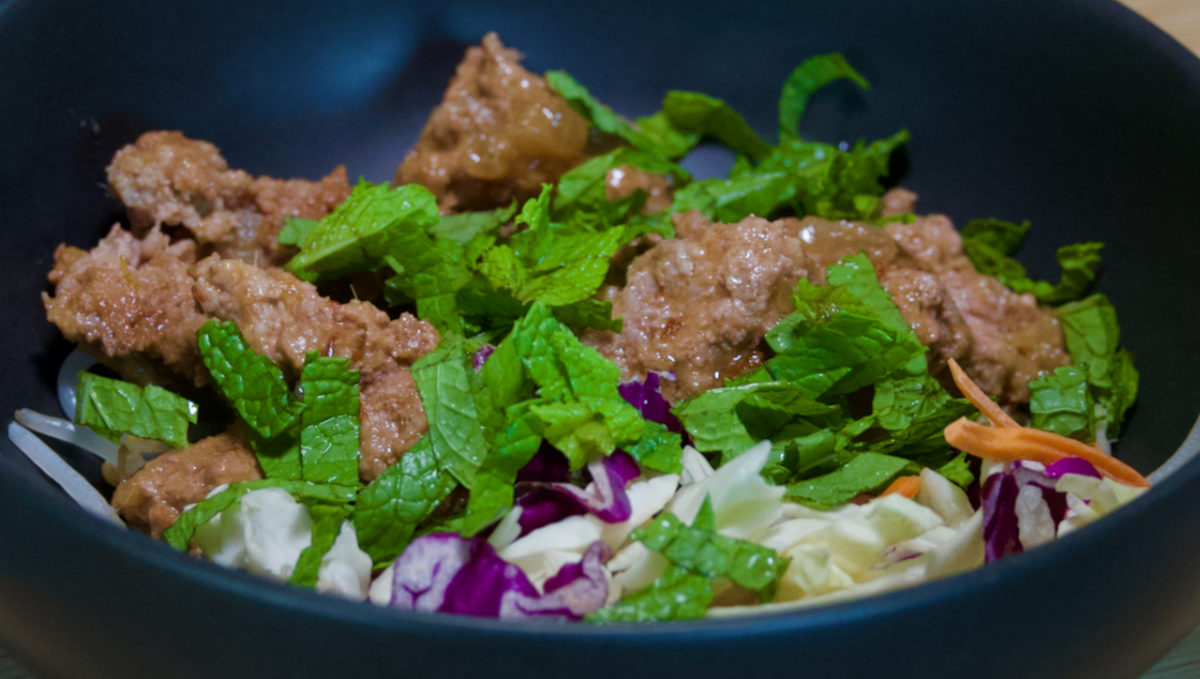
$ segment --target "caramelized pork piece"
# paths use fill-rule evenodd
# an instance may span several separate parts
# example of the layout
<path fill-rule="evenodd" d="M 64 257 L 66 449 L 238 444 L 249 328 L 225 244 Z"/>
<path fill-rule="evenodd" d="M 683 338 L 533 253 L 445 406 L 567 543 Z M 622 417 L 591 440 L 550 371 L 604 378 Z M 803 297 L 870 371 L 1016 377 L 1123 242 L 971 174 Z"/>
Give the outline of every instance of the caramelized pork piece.
<path fill-rule="evenodd" d="M 626 378 L 652 371 L 674 370 L 677 380 L 663 383 L 665 395 L 673 401 L 719 385 L 724 379 L 738 376 L 758 366 L 764 357 L 760 346 L 764 333 L 792 309 L 791 294 L 797 280 L 820 271 L 805 253 L 800 233 L 791 220 L 772 222 L 752 216 L 736 224 L 714 225 L 695 212 L 676 217 L 677 238 L 661 241 L 634 260 L 627 270 L 624 288 L 608 287 L 601 293 L 613 302 L 613 316 L 625 318 L 621 334 L 589 332 L 584 339 L 622 367 Z"/>
<path fill-rule="evenodd" d="M 172 372 L 200 385 L 207 377 L 196 348 L 195 334 L 206 318 L 196 309 L 189 270 L 195 259 L 195 243 L 187 240 L 173 243 L 155 226 L 140 240 L 116 225 L 90 252 L 62 244 L 55 252 L 55 266 L 47 278 L 55 287 L 54 296 L 42 293 L 48 320 L 56 325 L 67 339 L 78 343 L 132 381 L 145 383 Z"/>
<path fill-rule="evenodd" d="M 624 287 L 609 286 L 601 293 L 614 304 L 613 314 L 625 318 L 621 334 L 590 332 L 584 339 L 620 365 L 626 378 L 654 370 L 673 370 L 678 380 L 663 387 L 670 399 L 685 398 L 751 370 L 763 361 L 762 336 L 793 308 L 789 295 L 800 277 L 823 284 L 826 268 L 848 255 L 863 252 L 870 258 L 879 278 L 920 340 L 930 348 L 930 371 L 940 375 L 950 357 L 959 360 L 983 388 L 1010 405 L 1028 400 L 1027 381 L 1041 372 L 1069 362 L 1058 321 L 1029 296 L 1017 295 L 994 279 L 978 273 L 962 253 L 961 241 L 948 218 L 936 215 L 886 227 L 816 218 L 766 220 L 752 216 L 734 224 L 714 223 L 694 212 L 675 216 L 677 239 L 662 241 L 634 259 L 628 268 Z"/>
<path fill-rule="evenodd" d="M 395 319 L 368 303 L 356 301 L 342 304 L 319 295 L 315 287 L 280 269 L 262 269 L 240 261 L 214 255 L 194 264 L 194 242 L 172 243 L 155 227 L 140 241 L 127 232 L 116 227 L 92 252 L 62 246 L 50 277 L 56 288 L 53 296 L 45 295 L 47 314 L 67 338 L 92 347 L 129 380 L 162 382 L 163 375 L 139 374 L 143 366 L 165 365 L 168 371 L 203 385 L 207 375 L 196 348 L 196 331 L 210 318 L 236 322 L 252 348 L 281 366 L 290 377 L 296 377 L 308 351 L 348 358 L 361 375 L 363 446 L 360 473 L 366 481 L 375 478 L 418 440 L 426 428 L 423 410 L 409 368 L 416 359 L 435 348 L 440 338 L 433 327 L 406 313 Z"/>
<path fill-rule="evenodd" d="M 256 480 L 264 477 L 255 456 L 244 437 L 234 430 L 220 435 L 205 438 L 183 450 L 165 453 L 148 462 L 143 468 L 119 484 L 113 494 L 112 505 L 129 524 L 147 531 L 156 538 L 176 521 L 187 505 L 198 502 L 219 485 Z"/>
<path fill-rule="evenodd" d="M 418 141 L 397 170 L 395 184 L 418 183 L 432 190 L 444 211 L 462 211 L 496 207 L 537 195 L 543 182 L 554 182 L 561 174 L 583 160 L 589 125 L 560 97 L 552 92 L 543 78 L 528 72 L 520 63 L 521 53 L 503 46 L 495 33 L 488 33 L 480 46 L 469 48 L 446 91 L 442 102 L 432 113 Z"/>
<path fill-rule="evenodd" d="M 318 295 L 315 287 L 281 270 L 263 270 L 236 260 L 222 260 L 214 256 L 199 262 L 194 269 L 196 300 L 206 315 L 235 322 L 251 346 L 293 375 L 297 375 L 308 351 L 350 359 L 351 366 L 361 372 L 361 392 L 362 454 L 359 473 L 365 481 L 377 477 L 419 439 L 427 427 L 417 388 L 408 369 L 416 359 L 435 348 L 440 338 L 432 326 L 406 313 L 394 320 L 369 303 L 353 301 L 343 305 Z"/>
<path fill-rule="evenodd" d="M 294 252 L 276 242 L 285 215 L 319 219 L 345 200 L 350 190 L 344 166 L 339 166 L 320 181 L 282 180 L 264 176 L 256 178 L 241 170 L 231 170 L 217 148 L 208 142 L 190 139 L 175 131 L 156 131 L 143 134 L 136 142 L 121 149 L 107 169 L 110 191 L 126 206 L 132 227 L 138 235 L 154 225 L 183 226 L 199 244 L 202 255 L 212 252 L 262 265 L 282 265 Z"/>
<path fill-rule="evenodd" d="M 608 201 L 615 202 L 634 194 L 638 190 L 644 191 L 647 196 L 641 212 L 648 214 L 660 212 L 669 208 L 673 198 L 673 188 L 668 177 L 664 175 L 644 170 L 631 165 L 623 165 L 608 171 L 606 177 L 605 196 Z"/>

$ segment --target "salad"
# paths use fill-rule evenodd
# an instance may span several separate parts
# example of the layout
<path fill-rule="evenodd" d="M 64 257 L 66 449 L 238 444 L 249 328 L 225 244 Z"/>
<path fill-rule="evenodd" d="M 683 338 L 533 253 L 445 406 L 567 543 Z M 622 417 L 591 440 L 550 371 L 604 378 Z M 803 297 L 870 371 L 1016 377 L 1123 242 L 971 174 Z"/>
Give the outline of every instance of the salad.
<path fill-rule="evenodd" d="M 803 138 L 799 130 L 808 98 L 835 80 L 869 86 L 840 54 L 818 55 L 797 66 L 781 88 L 777 141 L 764 140 L 728 103 L 699 92 L 668 91 L 658 112 L 632 121 L 616 113 L 564 71 L 532 75 L 493 33 L 469 52 L 391 184 L 350 183 L 342 166 L 320 180 L 281 180 L 230 169 L 215 146 L 168 131 L 147 133 L 117 153 L 108 169 L 109 186 L 129 215 L 91 250 L 60 245 L 44 299 L 48 319 L 81 348 L 63 365 L 59 388 L 66 419 L 22 410 L 8 429 L 13 442 L 87 510 L 201 558 L 330 594 L 392 608 L 515 619 L 535 617 L 599 623 L 694 619 L 801 607 L 898 588 L 972 569 L 1061 537 L 1131 501 L 1150 484 L 1109 450 L 1137 393 L 1138 377 L 1107 298 L 1089 293 L 1100 259 L 1099 242 L 1060 247 L 1061 280 L 1034 280 L 1014 258 L 1030 224 L 974 219 L 959 232 L 945 216 L 917 214 L 915 193 L 885 186 L 892 154 L 909 140 L 905 131 L 871 142 L 828 144 Z M 33 432 L 75 444 L 100 457 L 112 494 L 101 494 Z M 697 180 L 680 164 L 700 144 L 722 144 L 737 155 L 727 176 Z"/>

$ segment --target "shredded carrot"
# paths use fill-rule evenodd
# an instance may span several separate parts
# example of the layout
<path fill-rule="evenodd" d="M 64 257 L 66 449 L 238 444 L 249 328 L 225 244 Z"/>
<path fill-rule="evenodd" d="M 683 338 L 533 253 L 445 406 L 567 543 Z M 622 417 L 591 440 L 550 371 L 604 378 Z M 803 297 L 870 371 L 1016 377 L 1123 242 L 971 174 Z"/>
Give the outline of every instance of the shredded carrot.
<path fill-rule="evenodd" d="M 1147 488 L 1151 485 L 1144 477 L 1130 466 L 1094 447 L 1073 439 L 1050 432 L 1026 427 L 989 427 L 961 418 L 946 427 L 944 433 L 946 441 L 955 448 L 982 458 L 1003 461 L 1029 460 L 1047 465 L 1066 457 L 1077 457 L 1088 461 L 1102 474 L 1127 485 Z"/>
<path fill-rule="evenodd" d="M 893 494 L 898 494 L 910 499 L 914 499 L 919 491 L 921 484 L 921 477 L 918 475 L 910 475 L 906 476 L 899 476 L 879 495 L 882 496 Z"/>
<path fill-rule="evenodd" d="M 974 383 L 954 359 L 950 359 L 948 365 L 955 384 L 966 398 L 997 427 L 1019 427 L 1020 425 L 1014 420 L 996 403 L 989 398 L 978 385 Z"/>

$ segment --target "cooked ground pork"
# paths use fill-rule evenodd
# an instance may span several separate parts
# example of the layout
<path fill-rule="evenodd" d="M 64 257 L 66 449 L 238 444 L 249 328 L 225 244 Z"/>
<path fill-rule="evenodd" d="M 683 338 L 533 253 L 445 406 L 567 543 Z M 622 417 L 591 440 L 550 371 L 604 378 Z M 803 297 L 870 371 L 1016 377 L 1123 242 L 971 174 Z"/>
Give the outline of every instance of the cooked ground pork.
<path fill-rule="evenodd" d="M 317 182 L 300 179 L 282 180 L 265 176 L 255 177 L 241 170 L 231 170 L 217 148 L 209 142 L 190 139 L 175 131 L 153 131 L 144 134 L 115 155 L 107 171 L 110 190 L 126 207 L 134 232 L 140 234 L 153 225 L 183 226 L 201 247 L 201 255 L 212 252 L 262 265 L 282 265 L 295 251 L 279 244 L 277 240 L 285 215 L 319 219 L 345 200 L 350 191 L 345 168 L 341 165 Z"/>
<path fill-rule="evenodd" d="M 625 287 L 609 286 L 601 294 L 613 302 L 613 315 L 625 318 L 621 334 L 589 332 L 584 339 L 620 365 L 626 378 L 654 370 L 674 370 L 677 380 L 663 385 L 669 399 L 685 398 L 752 370 L 764 360 L 763 334 L 792 309 L 790 293 L 799 277 L 823 284 L 825 269 L 847 255 L 865 251 L 907 321 L 930 348 L 931 372 L 941 374 L 949 358 L 957 358 L 986 391 L 997 394 L 1006 405 L 1028 401 L 1027 381 L 1041 372 L 1068 363 L 1058 322 L 1030 296 L 1015 294 L 993 279 L 979 274 L 962 253 L 960 240 L 949 219 L 938 215 L 923 217 L 910 224 L 890 224 L 887 228 L 808 217 L 770 221 L 752 216 L 734 224 L 713 223 L 695 211 L 675 216 L 676 239 L 662 241 L 635 259 L 627 269 Z"/>
<path fill-rule="evenodd" d="M 350 359 L 352 367 L 361 372 L 361 417 L 363 442 L 359 473 L 366 481 L 375 478 L 400 457 L 426 431 L 426 421 L 415 384 L 408 368 L 416 359 L 435 348 L 440 338 L 432 326 L 406 313 L 393 320 L 372 304 L 355 300 L 343 305 L 318 295 L 315 287 L 281 270 L 263 270 L 236 260 L 222 260 L 215 256 L 203 260 L 194 267 L 196 301 L 208 316 L 235 322 L 251 346 L 294 376 L 298 374 L 308 351 Z"/>
<path fill-rule="evenodd" d="M 203 439 L 183 450 L 162 454 L 149 461 L 146 466 L 118 485 L 112 497 L 112 505 L 130 524 L 147 531 L 156 538 L 176 521 L 187 505 L 198 502 L 219 485 L 255 480 L 263 477 L 262 471 L 244 436 L 232 431 Z"/>
<path fill-rule="evenodd" d="M 395 184 L 417 183 L 427 187 L 438 197 L 440 208 L 449 212 L 497 207 L 536 195 L 543 182 L 552 182 L 583 159 L 588 137 L 588 124 L 560 97 L 552 92 L 543 78 L 528 72 L 520 63 L 521 53 L 503 46 L 495 33 L 488 33 L 480 46 L 470 47 L 446 90 L 442 103 L 432 113 L 417 143 L 397 170 Z"/>
<path fill-rule="evenodd" d="M 56 286 L 54 295 L 44 295 L 48 318 L 70 339 L 96 348 L 127 380 L 161 382 L 163 375 L 143 375 L 143 366 L 162 365 L 200 385 L 207 379 L 195 341 L 196 332 L 209 317 L 236 322 L 252 348 L 276 361 L 291 377 L 297 375 L 308 351 L 349 358 L 353 367 L 361 372 L 363 443 L 359 474 L 366 480 L 372 480 L 410 448 L 427 428 L 423 411 L 409 368 L 414 360 L 435 348 L 440 338 L 433 327 L 407 313 L 394 320 L 369 303 L 353 301 L 343 305 L 319 295 L 315 287 L 280 269 L 264 269 L 215 255 L 194 263 L 194 243 L 185 240 L 172 245 L 156 227 L 142 240 L 116 227 L 92 252 L 61 246 L 50 279 Z"/>
<path fill-rule="evenodd" d="M 664 175 L 643 170 L 631 165 L 623 165 L 608 171 L 606 177 L 605 196 L 608 201 L 615 202 L 634 194 L 638 190 L 646 192 L 646 200 L 642 207 L 642 212 L 648 214 L 660 212 L 669 208 L 673 198 L 673 189 L 669 179 Z"/>
<path fill-rule="evenodd" d="M 175 373 L 201 386 L 207 377 L 196 349 L 195 334 L 206 319 L 196 307 L 190 270 L 195 258 L 195 243 L 186 239 L 173 244 L 156 226 L 141 239 L 115 225 L 91 252 L 61 244 L 55 252 L 55 265 L 47 278 L 55 286 L 54 295 L 42 293 L 48 319 L 57 326 L 68 340 L 76 342 L 130 380 L 144 384 Z"/>

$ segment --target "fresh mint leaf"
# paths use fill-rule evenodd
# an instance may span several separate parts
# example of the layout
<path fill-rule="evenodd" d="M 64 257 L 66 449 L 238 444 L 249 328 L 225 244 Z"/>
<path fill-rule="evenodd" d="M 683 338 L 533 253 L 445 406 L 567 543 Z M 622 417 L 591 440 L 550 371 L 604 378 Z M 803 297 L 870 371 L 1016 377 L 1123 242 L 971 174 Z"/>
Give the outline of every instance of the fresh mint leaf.
<path fill-rule="evenodd" d="M 963 232 L 963 251 L 980 272 L 997 278 L 1015 292 L 1032 294 L 1042 303 L 1059 304 L 1080 298 L 1094 282 L 1103 243 L 1087 242 L 1060 247 L 1055 255 L 1062 271 L 1058 284 L 1031 279 L 1023 266 L 1010 256 L 1019 248 L 1029 227 L 1028 221 L 1019 225 L 995 219 L 969 221 Z"/>
<path fill-rule="evenodd" d="M 1111 437 L 1118 434 L 1126 412 L 1136 399 L 1139 382 L 1139 376 L 1129 352 L 1119 348 L 1120 332 L 1114 307 L 1104 295 L 1096 294 L 1082 300 L 1066 304 L 1058 308 L 1056 314 L 1062 326 L 1065 340 L 1073 364 L 1086 372 L 1091 397 L 1097 405 L 1096 424 L 1101 433 Z"/>
<path fill-rule="evenodd" d="M 627 448 L 627 452 L 638 462 L 641 467 L 665 473 L 679 473 L 682 469 L 682 438 L 679 433 L 670 431 L 663 425 L 657 422 L 647 421 L 642 438 Z"/>
<path fill-rule="evenodd" d="M 878 491 L 903 471 L 909 462 L 902 458 L 868 452 L 856 455 L 836 471 L 789 485 L 784 497 L 818 509 L 830 509 L 845 504 L 859 494 Z"/>
<path fill-rule="evenodd" d="M 288 387 L 282 371 L 267 358 L 250 348 L 235 323 L 209 320 L 198 331 L 197 340 L 202 360 L 218 389 L 247 424 L 263 438 L 272 438 L 291 428 L 297 420 L 296 409 L 290 401 Z"/>
<path fill-rule="evenodd" d="M 312 523 L 312 543 L 301 552 L 288 583 L 314 589 L 318 580 L 320 568 L 324 557 L 332 547 L 341 530 L 343 524 L 349 514 L 349 509 L 342 505 L 330 505 L 317 503 L 308 507 Z"/>
<path fill-rule="evenodd" d="M 301 251 L 286 265 L 287 270 L 305 280 L 312 281 L 322 278 L 334 278 L 351 272 L 376 270 L 382 267 L 386 256 L 394 253 L 396 238 L 405 231 L 424 232 L 438 222 L 438 210 L 435 197 L 426 188 L 413 184 L 394 188 L 360 181 L 345 201 L 316 225 L 308 229 L 297 244 Z"/>
<path fill-rule="evenodd" d="M 620 378 L 620 369 L 592 348 L 582 344 L 567 327 L 553 317 L 549 309 L 540 303 L 535 303 L 525 317 L 518 322 L 507 342 L 511 340 L 529 377 L 538 387 L 539 398 L 530 405 L 530 411 L 539 419 L 542 432 L 546 439 L 566 456 L 573 469 L 577 469 L 598 456 L 610 454 L 617 446 L 637 441 L 643 434 L 644 422 L 637 410 L 620 397 L 617 388 Z"/>
<path fill-rule="evenodd" d="M 799 126 L 809 99 L 817 91 L 838 79 L 847 79 L 852 81 L 864 90 L 869 88 L 869 84 L 845 59 L 839 52 L 812 56 L 797 66 L 785 81 L 779 103 L 779 133 L 780 139 L 799 137 Z"/>
<path fill-rule="evenodd" d="M 944 428 L 955 420 L 974 412 L 973 406 L 965 399 L 952 398 L 935 378 L 923 373 L 883 381 L 875 385 L 872 408 L 875 422 L 886 434 L 883 438 L 865 444 L 870 451 L 908 457 L 925 454 L 933 450 L 950 450 L 942 435 Z"/>
<path fill-rule="evenodd" d="M 351 516 L 362 549 L 371 557 L 376 568 L 383 568 L 394 560 L 410 542 L 418 526 L 456 486 L 452 477 L 442 470 L 426 435 L 381 475 L 359 491 Z"/>
<path fill-rule="evenodd" d="M 714 596 L 710 579 L 680 566 L 671 566 L 650 585 L 625 595 L 617 602 L 596 611 L 585 619 L 590 622 L 600 623 L 623 622 L 655 622 L 675 620 L 688 620 L 702 618 Z"/>
<path fill-rule="evenodd" d="M 612 302 L 599 300 L 591 298 L 553 308 L 553 315 L 560 321 L 573 329 L 592 328 L 599 330 L 608 330 L 619 333 L 623 326 L 623 320 L 619 318 L 612 318 Z"/>
<path fill-rule="evenodd" d="M 476 471 L 486 456 L 488 448 L 479 419 L 471 383 L 472 370 L 463 340 L 455 335 L 446 335 L 436 350 L 424 356 L 413 365 L 412 374 L 419 390 L 429 426 L 429 430 L 425 437 L 440 466 L 466 487 L 472 488 Z"/>
<path fill-rule="evenodd" d="M 515 200 L 510 205 L 486 211 L 467 212 L 456 214 L 439 216 L 436 223 L 429 229 L 429 234 L 437 238 L 445 239 L 464 245 L 483 234 L 493 233 L 503 225 L 511 221 L 516 213 L 517 205 Z"/>
<path fill-rule="evenodd" d="M 702 137 L 710 137 L 716 139 L 735 151 L 757 160 L 766 157 L 771 151 L 771 146 L 761 139 L 748 124 L 743 116 L 732 109 L 726 102 L 702 93 L 673 90 L 665 96 L 661 111 L 675 129 Z"/>
<path fill-rule="evenodd" d="M 780 579 L 791 560 L 780 556 L 773 550 L 747 541 L 726 537 L 707 527 L 686 525 L 672 514 L 664 513 L 634 531 L 630 537 L 658 552 L 675 564 L 711 579 L 726 578 L 741 586 L 758 593 L 764 601 L 772 600 Z"/>
<path fill-rule="evenodd" d="M 119 380 L 107 378 L 84 371 L 78 374 L 76 422 L 86 426 L 115 442 L 125 433 L 144 438 L 163 441 L 175 448 L 186 448 L 188 425 L 197 423 L 198 407 L 186 399 L 155 385 L 140 386 Z"/>
<path fill-rule="evenodd" d="M 766 336 L 768 343 L 778 353 L 765 364 L 775 379 L 786 381 L 802 389 L 812 398 L 847 394 L 880 381 L 894 374 L 913 369 L 926 350 L 909 330 L 899 332 L 886 320 L 880 318 L 871 303 L 843 286 L 816 286 L 801 278 L 795 296 L 797 311 L 779 322 Z"/>
<path fill-rule="evenodd" d="M 284 216 L 284 224 L 278 235 L 278 242 L 283 245 L 287 245 L 298 246 L 307 236 L 310 231 L 319 224 L 319 220 L 292 216 Z"/>
<path fill-rule="evenodd" d="M 982 242 L 1001 254 L 1009 256 L 1016 254 L 1025 240 L 1031 225 L 1028 220 L 1019 224 L 994 218 L 969 220 L 963 228 L 961 234 L 964 241 L 968 240 Z"/>
<path fill-rule="evenodd" d="M 640 203 L 628 201 L 608 201 L 607 188 L 609 173 L 627 165 L 646 171 L 671 176 L 676 187 L 681 187 L 690 181 L 690 175 L 677 165 L 658 156 L 631 147 L 619 147 L 612 151 L 589 160 L 563 174 L 555 188 L 552 213 L 557 220 L 563 222 L 576 221 L 599 222 L 595 227 L 604 228 L 626 222 L 636 214 L 641 207 Z"/>
<path fill-rule="evenodd" d="M 357 484 L 360 441 L 359 413 L 360 409 L 359 371 L 349 369 L 349 360 L 344 358 L 320 357 L 314 352 L 309 352 L 298 383 L 304 400 L 300 416 L 300 455 L 302 463 L 302 476 L 305 480 L 318 483 L 332 483 L 352 486 Z"/>
<path fill-rule="evenodd" d="M 180 551 L 186 551 L 196 528 L 206 523 L 222 512 L 234 506 L 249 491 L 267 488 L 279 488 L 288 492 L 301 501 L 325 503 L 332 505 L 347 505 L 355 500 L 355 488 L 328 484 L 315 484 L 304 481 L 268 478 L 232 484 L 225 490 L 202 500 L 183 513 L 175 523 L 164 531 L 162 537 L 170 546 Z"/>
<path fill-rule="evenodd" d="M 291 430 L 271 438 L 264 437 L 254 430 L 250 430 L 247 434 L 252 449 L 266 478 L 272 479 L 302 481 L 303 477 L 303 468 L 299 438 Z"/>
<path fill-rule="evenodd" d="M 1049 373 L 1045 373 L 1029 382 L 1030 395 L 1031 426 L 1065 436 L 1089 442 L 1094 438 L 1096 405 L 1093 401 L 1085 369 L 1074 365 L 1060 367 Z"/>
<path fill-rule="evenodd" d="M 596 99 L 585 87 L 564 71 L 549 71 L 544 75 L 550 88 L 563 98 L 594 127 L 602 132 L 618 136 L 634 147 L 665 158 L 678 157 L 680 149 L 686 145 L 686 138 L 670 133 L 669 129 L 663 126 L 660 119 L 653 119 L 651 133 L 647 134 L 638 129 L 616 114 L 613 110 Z"/>
<path fill-rule="evenodd" d="M 650 116 L 637 118 L 637 128 L 650 143 L 650 147 L 655 149 L 663 157 L 670 159 L 677 159 L 683 157 L 695 147 L 699 141 L 699 135 L 693 133 L 682 131 L 674 127 L 662 110 Z"/>

